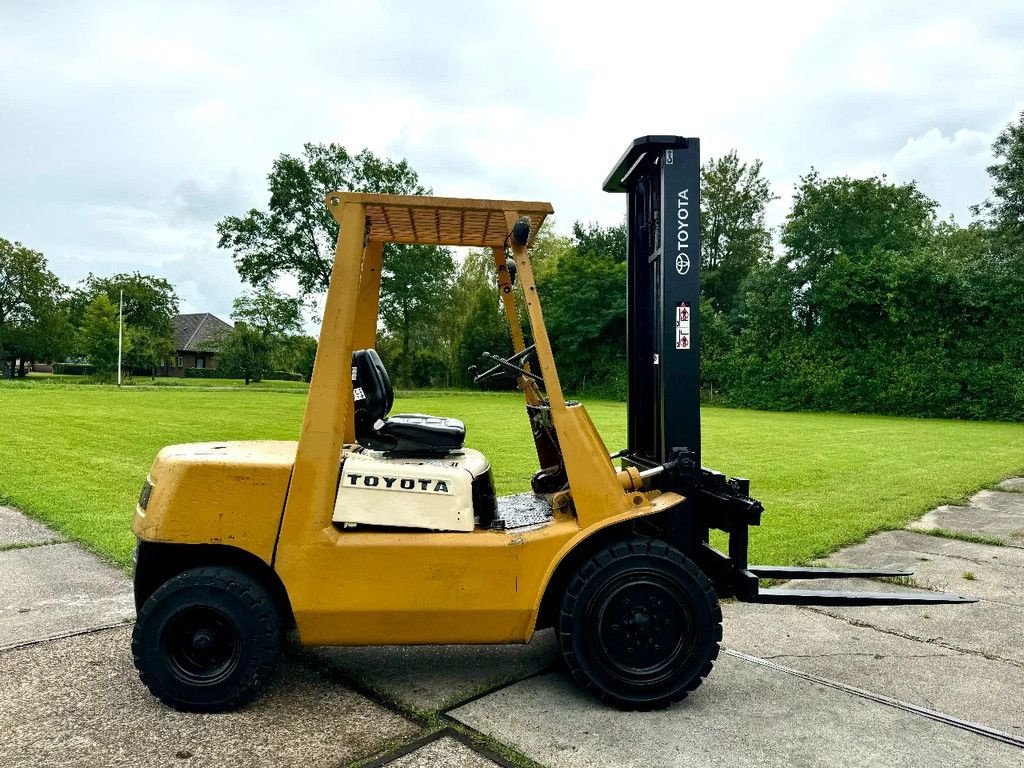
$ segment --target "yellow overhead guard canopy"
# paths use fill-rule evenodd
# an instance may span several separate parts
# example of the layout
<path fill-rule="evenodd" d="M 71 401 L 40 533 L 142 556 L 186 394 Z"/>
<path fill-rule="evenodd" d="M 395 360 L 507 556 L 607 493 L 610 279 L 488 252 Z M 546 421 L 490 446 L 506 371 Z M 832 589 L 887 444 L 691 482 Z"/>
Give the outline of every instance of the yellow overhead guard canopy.
<path fill-rule="evenodd" d="M 358 203 L 365 206 L 370 225 L 369 239 L 375 241 L 455 246 L 502 246 L 509 231 L 505 213 L 514 213 L 516 217 L 529 216 L 531 220 L 531 244 L 546 216 L 553 213 L 551 203 L 537 202 L 372 194 L 345 192 L 331 192 L 326 197 L 327 204 L 337 222 L 341 224 L 341 211 L 345 203 Z"/>

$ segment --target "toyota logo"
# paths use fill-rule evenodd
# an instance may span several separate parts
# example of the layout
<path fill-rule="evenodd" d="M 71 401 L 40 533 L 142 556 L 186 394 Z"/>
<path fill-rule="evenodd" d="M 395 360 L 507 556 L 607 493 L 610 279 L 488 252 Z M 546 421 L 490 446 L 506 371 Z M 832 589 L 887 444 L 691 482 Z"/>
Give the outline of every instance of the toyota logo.
<path fill-rule="evenodd" d="M 690 268 L 690 260 L 688 255 L 684 253 L 677 254 L 675 261 L 675 266 L 677 273 L 681 276 L 685 276 L 688 272 Z"/>

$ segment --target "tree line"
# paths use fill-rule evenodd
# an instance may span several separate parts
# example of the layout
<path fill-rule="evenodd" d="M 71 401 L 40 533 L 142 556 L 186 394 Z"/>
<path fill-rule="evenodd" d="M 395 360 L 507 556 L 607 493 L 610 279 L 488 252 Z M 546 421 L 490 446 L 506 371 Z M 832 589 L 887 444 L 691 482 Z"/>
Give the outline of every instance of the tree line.
<path fill-rule="evenodd" d="M 992 195 L 973 209 L 975 219 L 965 226 L 936 217 L 937 204 L 911 183 L 896 183 L 884 177 L 825 177 L 813 169 L 800 179 L 784 222 L 775 233 L 766 225 L 766 207 L 776 198 L 758 160 L 746 162 L 734 152 L 706 161 L 701 172 L 702 274 L 702 381 L 705 392 L 719 402 L 756 408 L 860 411 L 921 416 L 1024 419 L 1024 113 L 1001 133 L 993 146 Z M 461 261 L 445 248 L 388 245 L 385 251 L 378 347 L 399 387 L 467 386 L 483 351 L 507 351 L 510 346 L 488 252 L 472 251 Z M 330 189 L 402 194 L 430 193 L 407 162 L 382 159 L 365 150 L 353 156 L 340 146 L 308 144 L 300 156 L 281 155 L 269 173 L 270 207 L 221 221 L 220 246 L 232 252 L 240 274 L 254 285 L 268 285 L 288 274 L 310 293 L 326 290 L 337 228 L 322 202 Z M 577 222 L 566 236 L 547 226 L 539 233 L 533 256 L 548 329 L 566 388 L 577 393 L 624 398 L 626 390 L 625 331 L 626 239 L 624 225 L 605 227 Z"/>
<path fill-rule="evenodd" d="M 925 416 L 1024 419 L 1024 113 L 1005 128 L 993 145 L 992 194 L 973 208 L 973 220 L 966 225 L 936 218 L 937 204 L 911 183 L 896 183 L 884 177 L 825 177 L 813 169 L 800 179 L 783 224 L 774 232 L 766 225 L 766 207 L 776 198 L 758 160 L 744 161 L 735 151 L 706 161 L 701 172 L 702 271 L 702 384 L 714 401 L 755 408 L 837 410 Z M 222 366 L 249 380 L 273 369 L 311 371 L 316 342 L 301 334 L 302 318 L 311 316 L 330 279 L 338 228 L 323 202 L 330 190 L 402 194 L 430 194 L 409 163 L 378 157 L 366 149 L 354 155 L 338 144 L 307 144 L 299 155 L 281 155 L 270 168 L 268 207 L 225 217 L 217 226 L 220 247 L 229 252 L 249 290 L 234 303 L 235 330 L 225 342 Z M 378 347 L 398 387 L 462 387 L 472 385 L 471 369 L 485 351 L 508 352 L 511 343 L 496 289 L 491 252 L 470 250 L 464 258 L 442 247 L 388 244 L 382 274 Z M 90 276 L 76 291 L 67 291 L 47 269 L 40 253 L 0 240 L 0 353 L 8 359 L 43 359 L 71 346 L 94 361 L 109 360 L 111 308 L 123 288 L 132 366 L 149 367 L 167 353 L 165 325 L 178 304 L 171 287 L 148 275 Z M 547 324 L 565 388 L 578 394 L 624 398 L 626 388 L 625 333 L 626 235 L 624 225 L 605 226 L 576 222 L 565 235 L 548 223 L 537 236 L 533 257 Z M 276 291 L 283 277 L 298 285 L 297 299 Z"/>
<path fill-rule="evenodd" d="M 50 269 L 44 255 L 19 243 L 0 238 L 0 373 L 8 377 L 25 376 L 34 362 L 58 362 L 58 370 L 87 374 L 99 380 L 110 380 L 116 374 L 120 349 L 122 371 L 153 376 L 176 356 L 173 321 L 180 304 L 174 287 L 164 278 L 137 272 L 100 276 L 90 274 L 74 288 L 65 285 Z M 307 379 L 311 374 L 316 345 L 315 340 L 301 333 L 300 301 L 265 288 L 246 292 L 235 300 L 232 317 L 236 321 L 234 329 L 216 342 L 220 347 L 218 375 L 256 381 L 271 371 L 297 372 Z"/>

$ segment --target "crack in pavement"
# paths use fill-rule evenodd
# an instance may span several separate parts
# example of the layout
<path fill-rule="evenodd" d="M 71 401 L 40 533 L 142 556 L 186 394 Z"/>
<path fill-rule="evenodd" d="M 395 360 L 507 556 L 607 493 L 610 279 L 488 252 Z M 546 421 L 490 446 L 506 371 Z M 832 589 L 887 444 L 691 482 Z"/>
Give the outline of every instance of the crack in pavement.
<path fill-rule="evenodd" d="M 924 562 L 933 562 L 938 558 L 946 558 L 960 560 L 978 565 L 989 566 L 997 566 L 1024 569 L 1024 563 L 1020 564 L 1005 562 L 1001 562 L 995 557 L 987 560 L 974 558 L 964 555 L 941 552 L 939 553 L 927 551 L 919 552 L 915 550 L 912 552 L 919 557 L 925 555 L 931 556 Z M 991 545 L 978 545 L 990 547 L 996 551 L 1004 547 L 995 547 Z M 910 564 L 907 569 L 912 569 L 914 565 Z"/>
<path fill-rule="evenodd" d="M 948 649 L 963 654 L 970 655 L 1009 664 L 1016 667 L 1024 669 L 1024 662 L 1019 661 L 983 651 L 946 642 L 938 638 L 926 638 L 898 630 L 881 627 L 870 622 L 841 615 L 821 608 L 811 607 L 800 607 L 799 610 L 805 610 L 839 620 L 856 627 L 871 629 L 886 634 Z"/>
<path fill-rule="evenodd" d="M 789 658 L 793 659 L 802 658 L 847 657 L 862 656 L 871 657 L 877 660 L 890 658 L 901 659 L 940 658 L 946 658 L 954 656 L 954 654 L 944 654 L 940 653 L 926 654 L 884 654 L 869 652 L 835 652 L 833 653 L 797 654 L 787 654 L 761 655 L 761 658 L 772 660 L 774 659 Z"/>

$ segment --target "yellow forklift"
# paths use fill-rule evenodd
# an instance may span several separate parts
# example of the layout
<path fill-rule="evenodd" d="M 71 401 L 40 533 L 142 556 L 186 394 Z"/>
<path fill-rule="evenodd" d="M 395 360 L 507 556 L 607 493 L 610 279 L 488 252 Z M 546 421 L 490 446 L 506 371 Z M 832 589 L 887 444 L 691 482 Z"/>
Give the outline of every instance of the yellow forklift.
<path fill-rule="evenodd" d="M 652 710 L 682 699 L 710 672 L 722 638 L 720 597 L 759 602 L 836 605 L 959 602 L 964 598 L 938 593 L 858 593 L 759 588 L 759 579 L 910 575 L 900 571 L 750 566 L 747 562 L 747 527 L 759 524 L 762 506 L 749 495 L 749 481 L 701 468 L 699 398 L 699 142 L 674 135 L 635 139 L 605 182 L 604 190 L 628 194 L 628 447 L 610 454 L 582 405 L 563 396 L 529 256 L 533 237 L 552 208 L 548 203 L 334 192 L 325 201 L 340 229 L 300 440 L 179 444 L 160 450 L 145 483 L 134 516 L 136 621 L 131 648 L 142 681 L 166 704 L 186 711 L 225 711 L 248 702 L 273 673 L 286 631 L 294 627 L 304 645 L 482 644 L 528 643 L 536 630 L 553 626 L 566 667 L 578 685 L 619 708 Z M 477 380 L 510 375 L 523 394 L 539 463 L 528 493 L 495 496 L 489 457 L 464 445 L 466 428 L 456 418 L 390 413 L 395 395 L 375 347 L 384 244 L 412 243 L 489 248 L 513 345 L 512 354 L 489 354 Z M 711 528 L 729 533 L 726 554 L 709 545 Z M 529 340 L 520 325 L 520 296 L 529 322 Z"/>

